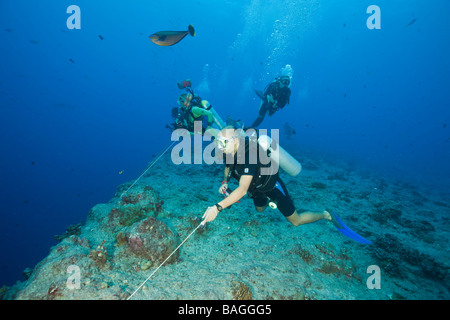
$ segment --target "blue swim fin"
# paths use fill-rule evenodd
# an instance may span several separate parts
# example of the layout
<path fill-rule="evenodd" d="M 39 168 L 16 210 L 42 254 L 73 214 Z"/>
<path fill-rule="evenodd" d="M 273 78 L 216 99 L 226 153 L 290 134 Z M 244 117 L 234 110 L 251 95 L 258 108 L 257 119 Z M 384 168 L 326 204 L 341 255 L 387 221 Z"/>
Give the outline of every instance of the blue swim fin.
<path fill-rule="evenodd" d="M 345 225 L 335 213 L 327 210 L 330 214 L 331 215 L 333 224 L 335 225 L 339 232 L 348 237 L 354 240 L 363 244 L 372 244 L 372 242 L 364 238 L 355 232 Z"/>

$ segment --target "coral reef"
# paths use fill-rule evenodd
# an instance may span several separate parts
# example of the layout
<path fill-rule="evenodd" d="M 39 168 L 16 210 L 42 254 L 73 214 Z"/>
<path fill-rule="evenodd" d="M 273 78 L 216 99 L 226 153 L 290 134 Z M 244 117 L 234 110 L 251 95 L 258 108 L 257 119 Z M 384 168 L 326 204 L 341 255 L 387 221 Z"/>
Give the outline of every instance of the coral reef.
<path fill-rule="evenodd" d="M 253 295 L 251 290 L 250 287 L 242 282 L 238 281 L 233 281 L 232 286 L 233 287 L 232 292 L 233 296 L 233 300 L 252 300 Z"/>
<path fill-rule="evenodd" d="M 173 232 L 162 222 L 152 217 L 149 217 L 133 225 L 128 231 L 127 242 L 128 246 L 132 253 L 138 257 L 155 262 L 162 262 L 172 253 L 177 246 L 178 242 Z M 174 262 L 177 257 L 177 252 L 169 259 L 168 263 Z"/>
<path fill-rule="evenodd" d="M 94 250 L 91 250 L 89 254 L 89 258 L 90 258 L 96 263 L 99 268 L 103 267 L 107 260 L 108 255 L 107 252 L 106 247 L 105 249 L 104 245 L 106 241 L 107 240 L 103 240 L 101 244 L 97 246 L 98 247 Z"/>
<path fill-rule="evenodd" d="M 355 165 L 303 152 L 293 155 L 304 163 L 301 177 L 294 178 L 280 173 L 299 211 L 301 207 L 316 210 L 333 207 L 347 225 L 373 242 L 371 246 L 361 245 L 340 234 L 330 222 L 322 221 L 295 228 L 276 210 L 268 208 L 263 212 L 257 212 L 251 200 L 246 197 L 229 209 L 223 210 L 212 223 L 199 227 L 207 207 L 224 198 L 216 192 L 224 169 L 219 166 L 202 166 L 202 175 L 198 175 L 199 166 L 174 166 L 169 155 L 163 158 L 141 180 L 121 184 L 110 201 L 96 205 L 90 210 L 85 223 L 71 226 L 58 238 L 59 242 L 34 268 L 28 268 L 25 273 L 25 281 L 0 289 L 1 299 L 36 299 L 45 300 L 74 299 L 127 299 L 158 267 L 158 272 L 134 295 L 132 299 L 292 299 L 303 300 L 326 299 L 449 299 L 449 250 L 448 237 L 450 208 L 447 193 L 440 194 L 358 169 Z M 369 290 L 366 284 L 368 266 L 377 265 L 381 270 L 382 290 Z M 176 251 L 177 246 L 196 228 L 196 232 Z M 160 265 L 173 253 L 167 263 Z"/>
<path fill-rule="evenodd" d="M 70 225 L 63 234 L 54 236 L 54 239 L 59 242 L 66 238 L 71 236 L 74 235 L 80 235 L 81 233 L 82 222 L 79 223 L 74 225 Z"/>

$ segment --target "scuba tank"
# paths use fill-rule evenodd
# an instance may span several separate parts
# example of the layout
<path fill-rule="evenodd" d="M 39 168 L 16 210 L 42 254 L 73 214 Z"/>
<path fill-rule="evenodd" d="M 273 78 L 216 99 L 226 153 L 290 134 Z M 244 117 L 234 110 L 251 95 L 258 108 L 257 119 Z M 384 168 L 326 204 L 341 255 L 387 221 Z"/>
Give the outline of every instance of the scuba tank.
<path fill-rule="evenodd" d="M 285 150 L 277 143 L 272 143 L 272 139 L 266 135 L 261 135 L 258 139 L 259 145 L 266 151 L 270 150 L 270 156 L 271 160 L 275 161 L 279 166 L 282 169 L 291 176 L 295 177 L 300 173 L 302 168 L 300 163 L 294 158 Z"/>

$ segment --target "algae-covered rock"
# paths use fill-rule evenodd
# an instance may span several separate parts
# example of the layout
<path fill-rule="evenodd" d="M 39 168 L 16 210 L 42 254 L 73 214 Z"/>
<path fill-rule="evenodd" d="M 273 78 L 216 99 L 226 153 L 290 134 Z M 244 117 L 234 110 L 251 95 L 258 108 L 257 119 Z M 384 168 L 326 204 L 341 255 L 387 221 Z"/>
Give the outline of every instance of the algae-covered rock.
<path fill-rule="evenodd" d="M 129 229 L 128 236 L 128 247 L 134 255 L 145 260 L 155 262 L 163 262 L 176 248 L 178 244 L 177 238 L 171 230 L 163 222 L 149 216 L 148 218 L 135 224 Z M 169 260 L 168 263 L 175 261 L 178 256 L 176 252 Z"/>

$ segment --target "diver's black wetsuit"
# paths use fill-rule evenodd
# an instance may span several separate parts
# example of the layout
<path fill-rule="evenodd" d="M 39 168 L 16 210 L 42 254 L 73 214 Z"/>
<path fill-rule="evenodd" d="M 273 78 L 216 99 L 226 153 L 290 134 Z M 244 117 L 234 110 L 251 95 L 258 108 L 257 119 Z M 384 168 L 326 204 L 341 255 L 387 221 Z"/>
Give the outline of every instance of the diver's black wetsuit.
<path fill-rule="evenodd" d="M 249 138 L 245 138 L 245 144 L 240 143 L 240 149 L 244 144 L 245 148 L 245 159 L 239 158 L 240 152 L 238 151 L 235 155 L 233 164 L 227 164 L 230 169 L 230 175 L 239 182 L 242 175 L 249 175 L 253 176 L 248 192 L 249 196 L 253 199 L 255 206 L 260 207 L 266 206 L 269 200 L 273 201 L 277 203 L 277 207 L 284 216 L 291 216 L 296 210 L 293 202 L 286 188 L 277 171 L 270 175 L 261 175 L 261 168 L 269 168 L 271 164 L 262 164 L 257 149 L 260 145 L 256 142 L 255 144 L 249 143 Z M 257 160 L 255 164 L 252 164 L 250 160 L 253 159 L 248 155 L 252 152 L 256 152 L 257 156 Z"/>
<path fill-rule="evenodd" d="M 255 128 L 261 124 L 264 119 L 267 112 L 269 113 L 269 116 L 271 116 L 277 111 L 283 108 L 287 104 L 289 104 L 289 102 L 291 91 L 289 87 L 280 87 L 279 81 L 275 81 L 268 85 L 263 95 L 263 101 L 261 105 L 259 110 L 259 114 L 257 118 L 254 122 L 251 127 Z M 268 95 L 272 95 L 274 101 L 278 101 L 276 106 L 274 109 L 271 104 L 270 106 L 267 98 Z"/>

